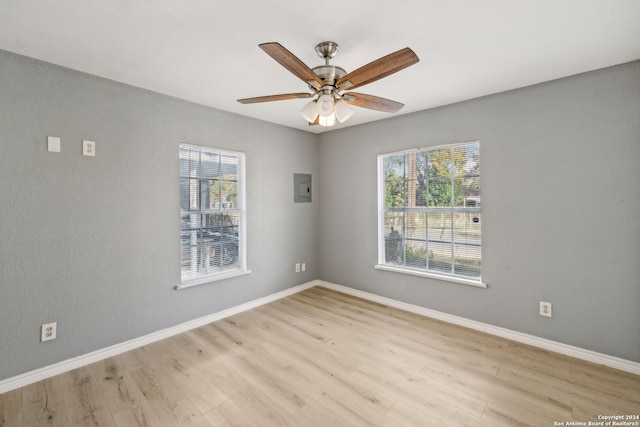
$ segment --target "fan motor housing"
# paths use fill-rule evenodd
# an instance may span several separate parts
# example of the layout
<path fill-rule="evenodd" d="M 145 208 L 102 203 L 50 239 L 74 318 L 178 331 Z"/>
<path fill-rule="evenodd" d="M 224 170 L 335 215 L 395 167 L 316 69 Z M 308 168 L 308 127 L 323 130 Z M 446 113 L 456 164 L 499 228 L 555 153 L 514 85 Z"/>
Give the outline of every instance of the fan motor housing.
<path fill-rule="evenodd" d="M 337 81 L 348 73 L 342 68 L 337 66 L 331 65 L 323 65 L 321 66 L 315 67 L 311 70 L 322 79 L 325 85 L 330 85 L 334 86 Z"/>

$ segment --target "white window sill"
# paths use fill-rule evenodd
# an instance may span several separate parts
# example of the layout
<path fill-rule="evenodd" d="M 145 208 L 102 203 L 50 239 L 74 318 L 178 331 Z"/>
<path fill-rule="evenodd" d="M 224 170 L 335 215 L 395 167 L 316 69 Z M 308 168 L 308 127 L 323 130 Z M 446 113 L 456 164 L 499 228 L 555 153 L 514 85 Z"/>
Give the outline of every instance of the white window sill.
<path fill-rule="evenodd" d="M 424 271 L 378 264 L 374 266 L 376 269 L 388 271 L 397 273 L 406 274 L 440 280 L 482 288 L 486 288 L 489 286 L 481 281 L 459 277 L 438 274 Z"/>
<path fill-rule="evenodd" d="M 251 270 L 230 270 L 232 271 L 217 274 L 196 279 L 187 281 L 181 283 L 176 286 L 176 290 L 179 290 L 210 283 L 231 278 L 249 274 L 251 273 Z"/>

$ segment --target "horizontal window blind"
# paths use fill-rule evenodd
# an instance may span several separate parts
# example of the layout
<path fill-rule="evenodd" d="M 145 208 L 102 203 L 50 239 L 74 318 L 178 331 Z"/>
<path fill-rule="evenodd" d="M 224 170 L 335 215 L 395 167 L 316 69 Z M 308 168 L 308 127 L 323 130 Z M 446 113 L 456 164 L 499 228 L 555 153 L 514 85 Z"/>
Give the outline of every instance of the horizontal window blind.
<path fill-rule="evenodd" d="M 481 276 L 481 209 L 480 186 L 480 158 L 479 141 L 409 151 L 384 154 L 378 157 L 379 219 L 379 264 L 400 268 L 425 271 L 480 280 Z"/>
<path fill-rule="evenodd" d="M 180 217 L 181 279 L 183 283 L 194 280 L 228 273 L 229 271 L 246 269 L 245 250 L 244 169 L 244 153 L 227 151 L 213 148 L 182 144 L 180 148 Z"/>

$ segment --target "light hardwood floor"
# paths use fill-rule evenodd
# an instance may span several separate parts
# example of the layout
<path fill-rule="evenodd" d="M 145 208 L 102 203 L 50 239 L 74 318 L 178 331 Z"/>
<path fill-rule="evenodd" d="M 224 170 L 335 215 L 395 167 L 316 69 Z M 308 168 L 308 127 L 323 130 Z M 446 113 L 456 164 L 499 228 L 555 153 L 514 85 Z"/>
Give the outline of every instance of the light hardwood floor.
<path fill-rule="evenodd" d="M 368 426 L 554 426 L 571 420 L 597 422 L 599 415 L 640 415 L 640 377 L 423 317 L 322 288 L 313 288 L 300 293 L 139 349 L 0 395 L 0 427 L 59 426 L 203 426 L 302 426 L 307 427 Z"/>

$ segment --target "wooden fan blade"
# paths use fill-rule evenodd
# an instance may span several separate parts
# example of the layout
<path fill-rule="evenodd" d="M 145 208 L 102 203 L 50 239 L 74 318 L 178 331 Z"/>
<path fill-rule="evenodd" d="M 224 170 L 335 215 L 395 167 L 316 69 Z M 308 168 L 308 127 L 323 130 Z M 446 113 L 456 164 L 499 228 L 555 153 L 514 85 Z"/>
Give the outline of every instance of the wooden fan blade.
<path fill-rule="evenodd" d="M 399 71 L 418 62 L 420 58 L 409 48 L 405 48 L 374 61 L 346 75 L 337 81 L 337 85 L 338 89 L 351 89 L 368 84 Z"/>
<path fill-rule="evenodd" d="M 266 102 L 284 100 L 303 98 L 309 98 L 314 96 L 313 94 L 305 93 L 292 93 L 290 94 L 284 94 L 264 96 L 258 97 L 239 99 L 237 101 L 243 104 L 248 104 Z"/>
<path fill-rule="evenodd" d="M 308 122 L 308 125 L 311 126 L 319 125 L 319 116 L 313 121 L 315 122 Z"/>
<path fill-rule="evenodd" d="M 323 81 L 304 63 L 289 51 L 277 42 L 259 44 L 259 47 L 285 68 L 306 83 L 317 89 L 323 86 Z"/>
<path fill-rule="evenodd" d="M 380 97 L 364 94 L 352 92 L 348 92 L 343 95 L 343 101 L 351 105 L 374 110 L 391 113 L 394 113 L 400 110 L 404 105 L 404 104 L 391 100 Z"/>

